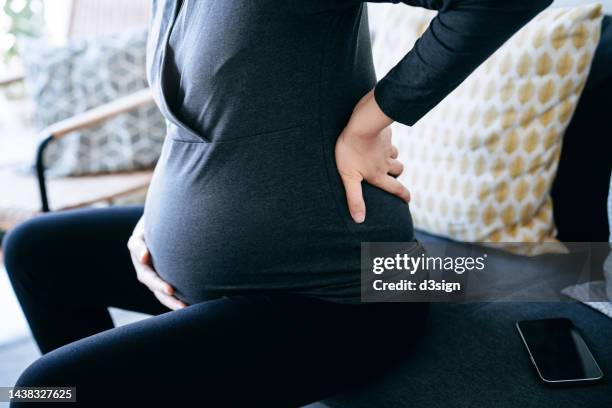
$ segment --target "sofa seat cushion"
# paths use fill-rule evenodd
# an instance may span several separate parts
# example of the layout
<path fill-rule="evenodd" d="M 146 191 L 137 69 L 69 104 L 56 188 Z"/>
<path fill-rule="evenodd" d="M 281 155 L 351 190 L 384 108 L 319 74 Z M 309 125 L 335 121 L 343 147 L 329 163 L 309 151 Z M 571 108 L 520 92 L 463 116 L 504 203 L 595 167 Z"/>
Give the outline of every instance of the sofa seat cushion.
<path fill-rule="evenodd" d="M 335 408 L 382 407 L 437 408 L 488 407 L 538 407 L 573 408 L 577 407 L 608 408 L 612 406 L 612 346 L 612 320 L 582 304 L 568 302 L 526 303 L 497 302 L 456 304 L 444 303 L 432 304 L 428 327 L 422 340 L 410 357 L 395 369 L 366 387 L 350 391 L 324 401 L 321 405 Z M 515 326 L 517 320 L 549 318 L 566 317 L 571 319 L 581 330 L 605 374 L 604 379 L 595 385 L 552 388 L 540 383 Z M 369 352 L 380 353 L 381 357 L 402 345 L 386 343 L 373 347 Z"/>
<path fill-rule="evenodd" d="M 583 304 L 569 301 L 529 302 L 498 302 L 432 303 L 427 327 L 422 339 L 410 356 L 393 370 L 366 386 L 351 390 L 315 404 L 311 408 L 394 408 L 471 408 L 536 407 L 573 408 L 577 407 L 612 408 L 612 319 Z M 515 326 L 518 320 L 564 317 L 571 319 L 581 331 L 604 373 L 604 379 L 595 385 L 552 388 L 541 383 Z M 552 276 L 565 268 L 567 273 L 576 266 L 571 262 L 540 262 L 535 259 L 507 253 L 499 253 L 489 259 L 495 269 L 519 270 L 522 265 L 526 271 L 537 265 L 541 278 L 528 284 L 533 275 L 517 274 L 511 282 L 499 281 L 499 285 L 520 283 L 521 293 L 541 293 L 540 286 L 552 281 Z M 456 253 L 464 251 L 465 244 L 416 230 L 416 238 L 426 246 L 446 244 Z M 382 359 L 402 345 L 381 340 L 381 345 L 374 345 L 366 352 L 379 353 Z"/>

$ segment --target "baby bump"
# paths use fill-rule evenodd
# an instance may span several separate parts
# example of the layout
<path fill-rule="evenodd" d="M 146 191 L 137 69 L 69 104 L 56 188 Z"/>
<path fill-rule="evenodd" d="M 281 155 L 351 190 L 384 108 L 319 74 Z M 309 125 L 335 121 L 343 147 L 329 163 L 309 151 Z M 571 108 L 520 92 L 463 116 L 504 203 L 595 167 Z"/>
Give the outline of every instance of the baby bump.
<path fill-rule="evenodd" d="M 306 294 L 333 293 L 336 288 L 351 288 L 358 293 L 359 288 L 360 244 L 361 240 L 404 241 L 412 239 L 412 226 L 407 206 L 381 190 L 368 186 L 364 190 L 369 216 L 364 224 L 349 226 L 348 212 L 339 203 L 343 194 L 330 181 L 323 145 L 316 131 L 306 126 L 220 143 L 205 143 L 170 130 L 149 191 L 145 208 L 146 240 L 152 255 L 154 266 L 162 278 L 174 286 L 180 299 L 192 303 L 227 294 L 245 291 L 289 290 Z"/>
<path fill-rule="evenodd" d="M 307 261 L 303 254 L 310 255 L 329 236 L 345 234 L 345 228 L 337 215 L 326 178 L 321 153 L 321 145 L 315 134 L 301 127 L 224 143 L 202 143 L 169 133 L 149 191 L 145 208 L 146 238 L 155 267 L 162 277 L 175 286 L 180 296 L 192 301 L 220 292 L 265 286 L 281 286 L 287 279 L 287 268 L 305 268 Z"/>

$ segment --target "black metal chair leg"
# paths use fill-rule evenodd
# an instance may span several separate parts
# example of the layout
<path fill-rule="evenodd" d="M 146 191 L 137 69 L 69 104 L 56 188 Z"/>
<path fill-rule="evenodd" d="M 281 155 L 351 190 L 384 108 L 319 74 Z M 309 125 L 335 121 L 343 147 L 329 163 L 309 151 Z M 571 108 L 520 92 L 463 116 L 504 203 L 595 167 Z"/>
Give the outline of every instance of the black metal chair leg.
<path fill-rule="evenodd" d="M 46 181 L 45 177 L 44 156 L 44 152 L 49 143 L 53 140 L 53 135 L 48 135 L 41 139 L 41 140 L 38 144 L 36 154 L 36 173 L 38 181 L 41 203 L 41 212 L 50 212 L 47 194 Z"/>

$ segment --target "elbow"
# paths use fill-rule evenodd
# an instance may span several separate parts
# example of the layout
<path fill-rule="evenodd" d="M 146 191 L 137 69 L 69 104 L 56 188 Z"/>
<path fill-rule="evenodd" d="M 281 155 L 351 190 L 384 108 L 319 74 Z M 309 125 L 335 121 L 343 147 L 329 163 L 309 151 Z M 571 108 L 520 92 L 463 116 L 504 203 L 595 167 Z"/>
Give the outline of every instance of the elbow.
<path fill-rule="evenodd" d="M 524 22 L 525 23 L 532 19 L 548 7 L 549 7 L 553 0 L 526 0 L 520 2 L 522 6 L 519 19 L 525 19 Z M 519 3 L 517 0 L 517 4 Z"/>
<path fill-rule="evenodd" d="M 533 15 L 538 14 L 552 4 L 553 0 L 523 0 L 519 1 L 515 0 L 513 2 L 517 7 L 521 7 L 525 13 Z M 502 2 L 506 2 L 506 0 L 502 0 Z"/>
<path fill-rule="evenodd" d="M 466 0 L 464 5 L 477 4 L 482 7 L 496 9 L 499 11 L 507 10 L 508 11 L 514 10 L 519 11 L 519 10 L 529 14 L 536 14 L 542 11 L 552 4 L 553 0 L 514 0 L 510 1 L 506 0 L 477 0 L 470 2 L 470 0 Z M 461 5 L 461 0 L 455 2 Z"/>
<path fill-rule="evenodd" d="M 552 4 L 553 0 L 533 0 L 527 3 L 530 3 L 530 7 L 537 13 L 541 12 Z"/>
<path fill-rule="evenodd" d="M 507 16 L 505 17 L 510 20 L 519 19 L 517 20 L 531 19 L 552 4 L 553 0 L 480 0 L 475 0 L 472 2 L 469 0 L 465 0 L 465 4 L 466 6 L 478 4 L 481 7 L 495 13 L 499 16 Z M 461 0 L 457 1 L 461 4 Z"/>

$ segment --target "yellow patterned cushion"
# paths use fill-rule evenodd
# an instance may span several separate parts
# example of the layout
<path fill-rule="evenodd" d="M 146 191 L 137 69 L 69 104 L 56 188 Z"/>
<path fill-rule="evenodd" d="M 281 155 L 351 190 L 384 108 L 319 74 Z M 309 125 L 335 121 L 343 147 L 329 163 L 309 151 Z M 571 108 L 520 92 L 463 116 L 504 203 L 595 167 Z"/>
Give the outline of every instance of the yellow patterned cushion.
<path fill-rule="evenodd" d="M 508 41 L 444 100 L 411 128 L 398 124 L 394 125 L 394 139 L 406 168 L 400 180 L 412 191 L 411 208 L 416 227 L 428 232 L 458 240 L 473 242 L 553 242 L 556 233 L 552 213 L 552 201 L 549 193 L 558 164 L 563 134 L 573 113 L 587 77 L 594 52 L 599 40 L 602 14 L 600 5 L 595 4 L 572 8 L 550 9 L 544 11 Z M 409 50 L 435 13 L 406 6 L 386 5 L 373 8 L 371 15 L 375 33 L 374 54 L 377 72 L 380 78 Z"/>

